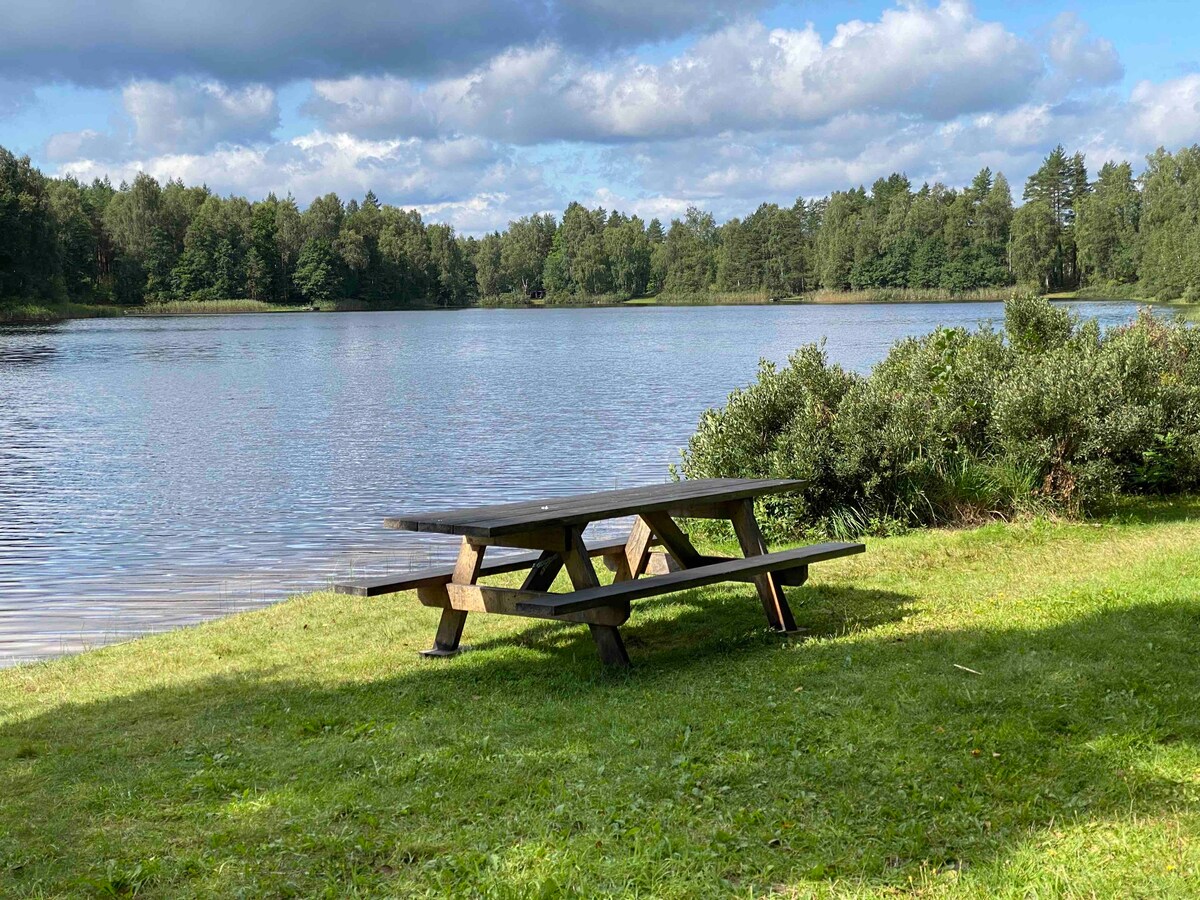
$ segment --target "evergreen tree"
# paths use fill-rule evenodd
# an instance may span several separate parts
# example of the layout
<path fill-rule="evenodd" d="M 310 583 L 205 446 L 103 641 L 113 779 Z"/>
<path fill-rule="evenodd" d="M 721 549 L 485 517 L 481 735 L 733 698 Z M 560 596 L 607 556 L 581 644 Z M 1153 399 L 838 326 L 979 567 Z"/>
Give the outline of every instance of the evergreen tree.
<path fill-rule="evenodd" d="M 1136 245 L 1140 211 L 1140 198 L 1129 163 L 1106 162 L 1101 168 L 1091 192 L 1082 199 L 1077 215 L 1077 239 L 1081 275 L 1085 281 L 1129 283 L 1135 280 L 1137 272 Z"/>

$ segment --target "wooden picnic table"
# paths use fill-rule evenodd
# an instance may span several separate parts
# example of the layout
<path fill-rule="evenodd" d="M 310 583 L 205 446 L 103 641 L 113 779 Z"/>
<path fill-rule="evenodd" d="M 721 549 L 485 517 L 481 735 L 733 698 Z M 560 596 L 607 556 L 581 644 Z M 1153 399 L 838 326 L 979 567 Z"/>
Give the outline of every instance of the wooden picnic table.
<path fill-rule="evenodd" d="M 384 520 L 387 527 L 463 537 L 455 566 L 335 585 L 337 590 L 366 597 L 415 587 L 421 603 L 443 610 L 433 647 L 425 655 L 448 656 L 457 653 L 468 612 L 500 613 L 587 624 L 605 664 L 628 667 L 629 659 L 618 628 L 628 619 L 632 600 L 724 581 L 753 581 L 771 627 L 783 632 L 795 630 L 795 621 L 782 587 L 805 582 L 808 564 L 864 551 L 863 544 L 830 543 L 769 553 L 754 513 L 754 498 L 796 490 L 804 483 L 792 479 L 702 479 L 507 504 L 401 515 Z M 675 518 L 730 520 L 744 557 L 733 559 L 701 555 L 677 523 Z M 585 543 L 583 535 L 589 523 L 633 516 L 637 517 L 627 539 Z M 479 584 L 480 576 L 529 569 L 520 589 Z M 590 558 L 598 554 L 611 559 L 615 573 L 613 584 L 601 585 Z M 646 576 L 654 546 L 663 547 L 666 572 Z M 488 547 L 513 548 L 536 552 L 484 561 Z M 575 590 L 556 594 L 548 590 L 564 567 Z"/>

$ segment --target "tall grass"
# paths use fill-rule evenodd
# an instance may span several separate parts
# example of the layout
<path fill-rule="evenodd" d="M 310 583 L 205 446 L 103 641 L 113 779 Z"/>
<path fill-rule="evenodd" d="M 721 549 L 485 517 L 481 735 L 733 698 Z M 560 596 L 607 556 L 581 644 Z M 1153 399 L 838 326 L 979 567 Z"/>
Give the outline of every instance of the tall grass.
<path fill-rule="evenodd" d="M 821 289 L 801 294 L 797 299 L 803 302 L 818 303 L 911 303 L 934 302 L 982 302 L 1001 301 L 1010 296 L 1013 290 L 1011 285 L 957 292 L 939 289 L 879 288 L 859 290 L 837 290 Z"/>
<path fill-rule="evenodd" d="M 117 317 L 125 314 L 125 308 L 117 306 L 85 304 L 68 301 L 0 301 L 0 324 L 50 324 L 74 318 L 100 318 Z"/>
<path fill-rule="evenodd" d="M 172 301 L 149 303 L 136 309 L 133 314 L 144 315 L 185 315 L 284 312 L 304 311 L 311 308 L 312 304 L 296 305 L 286 305 L 246 299 L 224 299 L 222 300 L 202 300 Z"/>

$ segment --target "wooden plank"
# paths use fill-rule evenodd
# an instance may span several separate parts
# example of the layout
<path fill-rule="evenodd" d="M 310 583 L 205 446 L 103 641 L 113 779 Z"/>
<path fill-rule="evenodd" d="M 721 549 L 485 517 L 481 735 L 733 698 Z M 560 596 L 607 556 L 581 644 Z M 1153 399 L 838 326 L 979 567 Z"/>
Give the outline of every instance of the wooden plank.
<path fill-rule="evenodd" d="M 451 583 L 464 584 L 470 584 L 475 582 L 478 577 L 483 564 L 486 547 L 474 544 L 465 537 L 461 543 L 460 552 L 451 579 Z"/>
<path fill-rule="evenodd" d="M 336 583 L 331 588 L 336 593 L 365 597 L 372 597 L 430 586 L 447 584 L 451 580 L 455 567 L 451 565 L 432 567 L 368 578 L 348 580 Z M 479 577 L 502 574 L 528 569 L 535 565 L 542 556 L 537 553 L 518 553 L 486 559 L 480 570 Z M 627 538 L 610 538 L 588 542 L 588 552 L 591 557 L 624 554 Z"/>
<path fill-rule="evenodd" d="M 638 517 L 635 521 L 623 552 L 618 558 L 615 579 L 619 581 L 638 577 L 645 572 L 650 556 L 650 546 L 654 538 L 652 530 L 644 518 Z"/>
<path fill-rule="evenodd" d="M 606 586 L 579 590 L 566 594 L 550 594 L 517 602 L 517 608 L 522 611 L 547 610 L 557 615 L 579 611 L 600 605 L 608 605 L 620 600 L 635 600 L 737 579 L 741 575 L 752 575 L 805 565 L 864 552 L 865 546 L 859 543 L 836 543 L 832 542 L 740 559 L 734 559 L 650 577 L 614 583 Z"/>
<path fill-rule="evenodd" d="M 435 638 L 434 647 L 421 651 L 421 655 L 433 657 L 444 657 L 456 655 L 459 651 L 461 636 L 466 618 L 466 613 L 455 609 L 445 608 L 442 612 Z"/>
<path fill-rule="evenodd" d="M 793 615 L 782 589 L 782 585 L 776 575 L 768 570 L 757 575 L 755 581 L 757 590 L 769 623 L 776 631 L 794 631 L 796 627 Z M 734 505 L 731 517 L 733 527 L 743 554 L 748 558 L 767 555 L 767 546 L 755 518 L 752 498 Z"/>
<path fill-rule="evenodd" d="M 557 597 L 566 595 L 482 585 L 464 585 L 450 584 L 445 586 L 449 608 L 466 612 L 482 612 L 581 623 L 617 626 L 625 622 L 629 618 L 630 606 L 628 602 L 618 601 L 611 605 L 597 607 L 571 613 L 555 614 L 541 610 L 528 611 L 517 607 L 520 603 L 547 597 Z"/>
<path fill-rule="evenodd" d="M 533 565 L 522 585 L 522 590 L 529 591 L 546 591 L 550 588 L 563 566 L 562 554 L 552 551 L 544 551 Z"/>
<path fill-rule="evenodd" d="M 385 519 L 385 526 L 407 530 L 459 534 L 475 537 L 495 537 L 553 526 L 572 526 L 603 519 L 639 514 L 644 510 L 659 511 L 671 508 L 702 508 L 707 504 L 715 504 L 773 493 L 798 490 L 805 482 L 779 479 L 700 479 L 651 486 L 516 503 L 404 515 Z"/>
<path fill-rule="evenodd" d="M 553 525 L 539 529 L 510 533 L 500 536 L 470 536 L 470 540 L 481 545 L 495 545 L 542 551 L 548 550 L 560 553 L 565 552 L 567 548 L 566 527 L 559 525 Z"/>
<path fill-rule="evenodd" d="M 612 626 L 597 624 L 590 624 L 589 628 L 599 654 L 602 664 L 608 667 L 623 669 L 630 668 L 631 664 L 622 638 L 618 629 Z"/>
<path fill-rule="evenodd" d="M 617 518 L 647 511 L 660 511 L 686 503 L 721 503 L 773 493 L 798 490 L 804 482 L 773 480 L 756 480 L 751 483 L 738 479 L 739 485 L 719 485 L 696 495 L 695 488 L 685 492 L 682 501 L 672 492 L 663 489 L 675 486 L 667 485 L 649 489 L 643 497 L 631 498 L 619 506 L 612 504 L 610 495 L 619 492 L 606 492 L 595 495 L 585 495 L 585 501 L 560 512 L 553 522 L 569 525 L 585 524 L 601 519 Z M 505 517 L 480 523 L 488 535 L 501 535 L 528 527 L 526 514 L 515 517 Z M 553 507 L 549 504 L 542 504 L 550 509 L 539 509 L 534 515 L 541 517 L 553 516 Z M 477 526 L 472 523 L 460 533 L 472 533 Z"/>
<path fill-rule="evenodd" d="M 582 528 L 576 528 L 569 531 L 570 545 L 563 559 L 575 590 L 600 590 L 599 581 L 582 541 Z M 589 629 L 603 665 L 616 668 L 629 668 L 631 664 L 622 638 L 615 623 L 589 623 Z M 629 600 L 617 598 L 614 602 L 627 618 L 630 606 Z M 515 608 L 521 610 L 523 605 L 518 601 Z"/>
<path fill-rule="evenodd" d="M 599 580 L 591 562 L 582 538 L 582 528 L 569 529 L 567 534 L 568 542 L 568 547 L 562 558 L 573 585 L 576 589 L 599 587 Z"/>
<path fill-rule="evenodd" d="M 685 568 L 702 565 L 702 556 L 691 543 L 688 537 L 666 513 L 656 512 L 646 512 L 643 516 L 665 548 Z"/>

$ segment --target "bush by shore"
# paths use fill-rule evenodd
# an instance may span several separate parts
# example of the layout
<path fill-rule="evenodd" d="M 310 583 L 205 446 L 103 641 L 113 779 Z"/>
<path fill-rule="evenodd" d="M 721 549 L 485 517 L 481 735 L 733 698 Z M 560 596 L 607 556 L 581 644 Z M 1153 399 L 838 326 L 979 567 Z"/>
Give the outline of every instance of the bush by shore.
<path fill-rule="evenodd" d="M 1122 494 L 1185 492 L 1200 483 L 1200 331 L 1183 322 L 1162 320 L 1145 311 L 1133 322 L 1102 334 L 1095 321 L 1081 321 L 1039 297 L 1025 294 L 1006 302 L 1004 331 L 947 329 L 899 342 L 866 378 L 830 364 L 820 344 L 801 347 L 783 368 L 764 362 L 757 383 L 732 393 L 725 407 L 705 412 L 684 453 L 681 471 L 686 478 L 739 476 L 800 478 L 809 481 L 803 492 L 767 500 L 768 520 L 779 534 L 855 534 L 918 525 L 971 523 L 1039 511 L 1070 515 L 1093 511 Z"/>

